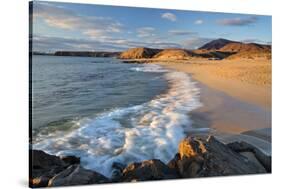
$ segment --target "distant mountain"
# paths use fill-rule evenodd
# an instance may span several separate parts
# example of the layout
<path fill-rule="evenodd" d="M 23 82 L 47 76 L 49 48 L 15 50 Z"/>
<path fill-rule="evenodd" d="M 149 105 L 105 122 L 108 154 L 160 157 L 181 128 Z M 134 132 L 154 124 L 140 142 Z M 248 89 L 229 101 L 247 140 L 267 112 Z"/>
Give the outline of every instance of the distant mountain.
<path fill-rule="evenodd" d="M 90 57 L 116 57 L 120 55 L 120 52 L 104 52 L 92 51 L 94 52 L 88 51 L 58 51 L 53 54 L 56 56 L 73 56 Z"/>
<path fill-rule="evenodd" d="M 125 51 L 120 54 L 119 58 L 124 59 L 148 59 L 152 58 L 155 59 L 179 59 L 200 58 L 206 58 L 214 60 L 227 59 L 241 58 L 246 59 L 260 59 L 258 58 L 267 59 L 271 59 L 271 45 L 266 45 L 254 43 L 244 43 L 236 41 L 233 41 L 225 39 L 216 39 L 204 45 L 198 49 L 193 50 L 179 49 L 155 49 L 142 47 L 138 48 L 132 48 Z"/>
<path fill-rule="evenodd" d="M 162 59 L 184 59 L 196 56 L 196 54 L 190 51 L 183 49 L 165 49 L 153 56 L 153 58 Z"/>
<path fill-rule="evenodd" d="M 213 40 L 207 43 L 199 48 L 197 49 L 204 50 L 218 50 L 225 46 L 226 45 L 230 43 L 240 43 L 238 42 L 229 40 L 220 38 L 220 39 Z"/>
<path fill-rule="evenodd" d="M 200 50 L 196 49 L 198 50 L 193 50 L 194 53 L 199 57 L 205 58 L 218 59 L 224 59 L 233 54 L 235 54 L 235 52 L 223 52 L 215 50 L 214 51 L 210 50 L 202 50 L 198 49 Z"/>
<path fill-rule="evenodd" d="M 270 52 L 271 50 L 271 46 L 267 45 L 263 45 L 254 43 L 247 43 L 249 44 L 243 43 L 230 43 L 228 44 L 218 50 L 225 52 L 240 52 L 242 51 L 255 53 L 262 52 Z"/>
<path fill-rule="evenodd" d="M 124 59 L 137 59 L 148 58 L 152 58 L 153 56 L 161 51 L 161 49 L 155 49 L 149 48 L 142 47 L 138 48 L 134 48 L 128 49 L 128 50 L 121 53 L 119 57 L 119 58 Z"/>
<path fill-rule="evenodd" d="M 210 42 L 204 45 L 198 49 L 193 51 L 194 52 L 198 54 L 205 55 L 223 55 L 219 58 L 236 59 L 242 58 L 245 59 L 256 59 L 260 58 L 271 59 L 271 47 L 270 45 L 266 45 L 254 43 L 245 43 L 223 39 L 218 39 Z"/>
<path fill-rule="evenodd" d="M 260 59 L 258 58 L 267 59 L 271 59 L 271 46 L 269 45 L 265 45 L 253 43 L 230 43 L 218 50 L 221 52 L 226 52 L 233 53 L 232 55 L 227 58 L 229 59 Z"/>

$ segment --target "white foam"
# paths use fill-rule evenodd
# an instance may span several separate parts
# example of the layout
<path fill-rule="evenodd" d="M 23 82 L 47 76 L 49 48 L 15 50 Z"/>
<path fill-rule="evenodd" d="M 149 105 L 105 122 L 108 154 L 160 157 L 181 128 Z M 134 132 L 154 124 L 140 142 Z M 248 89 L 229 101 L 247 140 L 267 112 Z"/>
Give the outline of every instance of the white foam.
<path fill-rule="evenodd" d="M 76 155 L 81 157 L 82 165 L 86 168 L 95 170 L 109 177 L 112 171 L 111 167 L 113 162 L 120 162 L 126 164 L 132 162 L 141 161 L 154 158 L 160 159 L 166 163 L 171 160 L 177 151 L 178 143 L 184 136 L 184 131 L 191 129 L 191 121 L 187 113 L 200 106 L 199 97 L 199 91 L 195 84 L 186 73 L 165 70 L 165 76 L 169 83 L 169 88 L 166 93 L 158 96 L 149 102 L 136 106 L 113 110 L 102 114 L 92 119 L 83 119 L 78 121 L 81 126 L 77 129 L 68 133 L 60 133 L 49 136 L 34 145 L 34 149 L 41 149 L 53 154 L 60 155 Z M 144 65 L 142 71 L 153 70 L 157 72 L 157 69 L 164 70 L 163 68 L 157 65 Z M 120 121 L 126 119 L 129 125 L 122 125 Z"/>
<path fill-rule="evenodd" d="M 168 72 L 168 70 L 163 68 L 162 66 L 154 64 L 143 64 L 145 65 L 131 68 L 132 71 L 145 72 Z"/>

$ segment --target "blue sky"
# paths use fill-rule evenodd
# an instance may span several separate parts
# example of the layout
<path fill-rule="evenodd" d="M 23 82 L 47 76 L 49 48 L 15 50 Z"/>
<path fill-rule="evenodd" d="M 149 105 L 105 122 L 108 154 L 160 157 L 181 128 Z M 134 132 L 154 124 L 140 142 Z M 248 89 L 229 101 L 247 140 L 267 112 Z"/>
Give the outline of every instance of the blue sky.
<path fill-rule="evenodd" d="M 223 13 L 203 12 L 161 9 L 141 8 L 96 5 L 88 4 L 60 3 L 39 1 L 34 1 L 33 8 L 33 51 L 40 51 L 53 52 L 59 50 L 90 51 L 121 51 L 129 48 L 142 46 L 154 48 L 178 48 L 195 49 L 214 39 L 221 38 L 246 42 L 248 43 L 253 42 L 267 44 L 271 44 L 271 16 Z"/>

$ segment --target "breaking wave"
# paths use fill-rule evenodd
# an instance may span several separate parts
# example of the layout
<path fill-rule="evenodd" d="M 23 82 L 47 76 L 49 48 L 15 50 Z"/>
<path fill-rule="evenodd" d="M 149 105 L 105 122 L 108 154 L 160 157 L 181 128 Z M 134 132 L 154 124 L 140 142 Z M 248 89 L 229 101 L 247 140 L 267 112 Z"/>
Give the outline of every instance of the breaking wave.
<path fill-rule="evenodd" d="M 133 162 L 156 158 L 161 160 L 166 163 L 174 157 L 180 140 L 184 137 L 184 133 L 192 130 L 191 123 L 188 113 L 189 112 L 201 106 L 199 99 L 199 90 L 187 74 L 180 72 L 167 70 L 157 65 L 150 65 L 148 64 L 130 69 L 134 71 L 153 72 L 165 72 L 164 76 L 170 86 L 165 93 L 157 96 L 152 100 L 140 105 L 130 107 L 113 109 L 111 111 L 102 113 L 92 118 L 85 118 L 77 120 L 73 123 L 76 127 L 68 131 L 61 131 L 53 132 L 47 135 L 41 135 L 39 140 L 33 144 L 33 149 L 40 149 L 52 154 L 61 155 L 75 155 L 80 157 L 82 165 L 86 168 L 95 170 L 109 177 L 112 175 L 112 162 L 118 162 L 126 164 Z"/>

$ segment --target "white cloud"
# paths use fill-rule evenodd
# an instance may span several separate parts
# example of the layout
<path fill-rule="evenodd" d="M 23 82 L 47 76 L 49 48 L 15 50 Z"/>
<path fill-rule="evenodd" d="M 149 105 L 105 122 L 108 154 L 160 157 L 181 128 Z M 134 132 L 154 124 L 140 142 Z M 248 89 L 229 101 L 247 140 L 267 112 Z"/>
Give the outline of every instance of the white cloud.
<path fill-rule="evenodd" d="M 162 48 L 179 48 L 183 47 L 180 44 L 176 43 L 167 42 L 158 40 L 159 41 L 147 40 L 142 40 L 138 41 L 126 39 L 118 38 L 113 38 L 109 37 L 107 38 L 91 39 L 69 38 L 59 37 L 55 37 L 41 36 L 35 35 L 32 39 L 34 51 L 45 52 L 53 52 L 61 50 L 75 51 L 78 49 L 81 51 L 121 51 L 126 50 L 129 48 L 139 47 Z"/>
<path fill-rule="evenodd" d="M 42 19 L 45 23 L 51 27 L 57 28 L 65 30 L 74 30 L 91 37 L 94 38 L 100 37 L 108 35 L 112 33 L 116 33 L 121 32 L 122 28 L 122 24 L 108 17 L 104 17 L 86 16 L 78 14 L 70 10 L 59 7 L 56 6 L 38 2 L 39 3 L 34 3 L 34 9 L 33 16 L 35 23 L 37 19 Z"/>
<path fill-rule="evenodd" d="M 245 26 L 250 25 L 258 21 L 258 18 L 255 16 L 249 16 L 251 17 L 241 18 L 241 17 L 226 19 L 222 19 L 217 21 L 218 24 L 226 26 Z"/>
<path fill-rule="evenodd" d="M 151 37 L 156 35 L 153 33 L 155 30 L 155 28 L 151 27 L 140 27 L 142 28 L 138 28 L 137 31 L 137 36 L 140 37 Z"/>
<path fill-rule="evenodd" d="M 203 24 L 204 21 L 200 19 L 197 20 L 193 23 L 199 25 L 202 24 Z"/>
<path fill-rule="evenodd" d="M 173 13 L 166 12 L 168 13 L 164 13 L 160 16 L 163 18 L 174 22 L 175 21 L 177 20 L 176 14 L 175 16 Z"/>
<path fill-rule="evenodd" d="M 183 30 L 169 30 L 168 33 L 172 35 L 181 36 L 186 36 L 194 35 L 198 34 L 195 32 Z"/>

